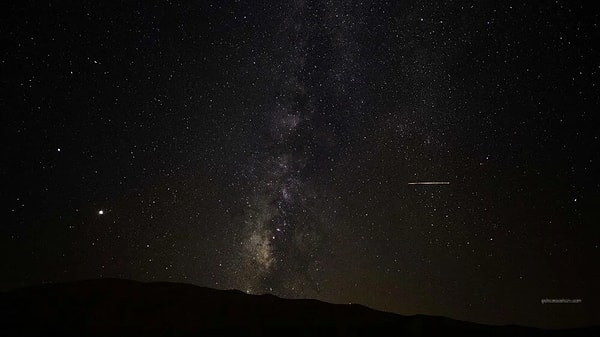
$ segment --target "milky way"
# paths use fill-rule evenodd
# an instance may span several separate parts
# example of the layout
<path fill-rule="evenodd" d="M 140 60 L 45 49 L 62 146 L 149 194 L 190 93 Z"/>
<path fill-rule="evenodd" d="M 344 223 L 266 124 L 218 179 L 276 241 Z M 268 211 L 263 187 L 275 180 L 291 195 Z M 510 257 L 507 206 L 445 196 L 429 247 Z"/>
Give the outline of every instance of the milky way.
<path fill-rule="evenodd" d="M 309 49 L 306 44 L 311 28 L 302 17 L 306 4 L 299 0 L 286 14 L 277 34 L 281 37 L 280 44 L 288 49 L 283 52 L 282 59 L 272 65 L 275 85 L 282 88 L 264 113 L 265 127 L 267 132 L 266 143 L 263 149 L 253 154 L 249 169 L 255 176 L 255 184 L 246 202 L 247 206 L 243 249 L 240 253 L 245 269 L 242 276 L 247 290 L 263 290 L 269 283 L 271 272 L 285 270 L 287 255 L 290 250 L 295 254 L 304 254 L 301 245 L 308 240 L 313 240 L 310 235 L 319 235 L 307 230 L 306 217 L 302 220 L 302 213 L 312 211 L 306 207 L 306 199 L 310 198 L 309 183 L 305 181 L 304 170 L 311 155 L 311 148 L 306 138 L 311 137 L 312 123 L 311 119 L 314 112 L 314 94 L 303 75 L 306 71 L 306 60 Z"/>

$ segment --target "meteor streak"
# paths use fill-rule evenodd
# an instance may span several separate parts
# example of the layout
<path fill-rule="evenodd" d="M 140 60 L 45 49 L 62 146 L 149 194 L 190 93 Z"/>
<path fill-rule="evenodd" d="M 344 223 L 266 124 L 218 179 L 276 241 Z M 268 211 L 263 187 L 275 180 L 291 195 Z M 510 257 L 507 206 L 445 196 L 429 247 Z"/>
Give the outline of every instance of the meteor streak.
<path fill-rule="evenodd" d="M 408 185 L 449 185 L 450 183 L 451 182 L 443 181 L 424 181 L 422 182 L 409 182 Z"/>

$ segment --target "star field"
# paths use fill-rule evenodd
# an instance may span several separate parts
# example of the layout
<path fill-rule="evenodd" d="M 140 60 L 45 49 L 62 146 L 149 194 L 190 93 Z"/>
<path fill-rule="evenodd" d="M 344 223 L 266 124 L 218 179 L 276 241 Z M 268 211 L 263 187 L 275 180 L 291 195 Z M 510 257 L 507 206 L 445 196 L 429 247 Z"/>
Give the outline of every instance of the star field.
<path fill-rule="evenodd" d="M 0 235 L 2 290 L 45 282 L 111 277 L 151 281 L 172 281 L 293 298 L 311 298 L 338 303 L 360 303 L 377 309 L 405 314 L 439 315 L 475 322 L 553 327 L 573 327 L 600 323 L 599 293 L 600 227 L 599 131 L 597 113 L 600 101 L 599 12 L 577 1 L 557 1 L 541 4 L 498 1 L 293 1 L 210 1 L 186 4 L 171 1 L 112 4 L 86 1 L 70 4 L 54 2 L 21 2 L 7 6 L 0 23 L 5 47 L 0 55 L 2 94 L 2 231 Z M 578 304 L 540 304 L 543 298 L 582 299 Z"/>

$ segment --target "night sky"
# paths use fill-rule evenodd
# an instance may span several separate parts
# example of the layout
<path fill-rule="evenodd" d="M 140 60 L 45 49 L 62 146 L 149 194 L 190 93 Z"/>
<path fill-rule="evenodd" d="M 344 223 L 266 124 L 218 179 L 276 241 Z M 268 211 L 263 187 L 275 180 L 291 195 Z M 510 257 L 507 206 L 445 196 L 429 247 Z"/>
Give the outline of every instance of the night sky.
<path fill-rule="evenodd" d="M 357 303 L 406 315 L 428 314 L 484 323 L 560 327 L 600 324 L 600 122 L 600 15 L 578 1 L 359 1 L 326 0 L 252 1 L 185 2 L 14 1 L 0 12 L 1 163 L 0 288 L 5 290 L 27 285 L 103 277 L 182 282 L 222 289 L 234 288 L 254 294 L 270 293 L 287 298 L 311 298 L 338 303 Z M 581 299 L 581 303 L 541 304 L 542 299 Z M 442 182 L 446 184 L 420 185 L 413 182 Z"/>

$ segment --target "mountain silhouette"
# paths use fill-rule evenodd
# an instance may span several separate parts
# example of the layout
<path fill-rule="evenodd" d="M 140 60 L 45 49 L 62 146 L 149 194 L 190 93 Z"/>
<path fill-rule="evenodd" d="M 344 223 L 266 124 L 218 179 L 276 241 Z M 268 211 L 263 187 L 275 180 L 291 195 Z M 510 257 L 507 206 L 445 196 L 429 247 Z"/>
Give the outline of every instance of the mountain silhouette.
<path fill-rule="evenodd" d="M 443 336 L 600 336 L 600 327 L 560 330 L 546 330 L 517 326 L 493 326 L 453 320 L 448 318 L 419 315 L 405 316 L 378 311 L 357 304 L 343 305 L 305 299 L 284 299 L 271 295 L 251 295 L 235 290 L 219 290 L 178 283 L 147 283 L 115 279 L 103 279 L 67 283 L 49 284 L 3 292 L 0 296 L 0 336 L 235 336 Z"/>

